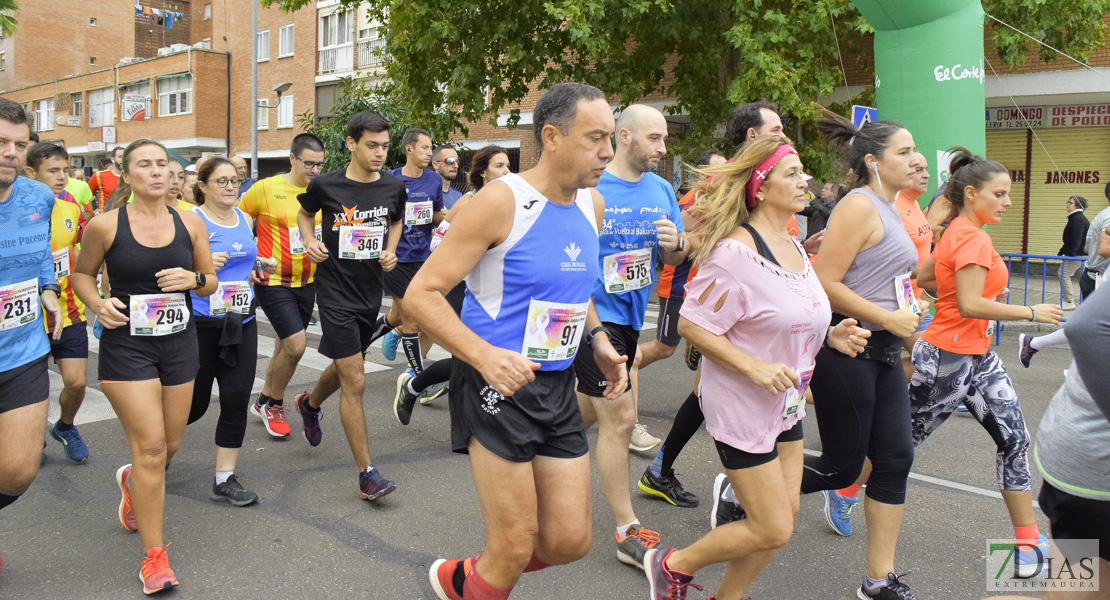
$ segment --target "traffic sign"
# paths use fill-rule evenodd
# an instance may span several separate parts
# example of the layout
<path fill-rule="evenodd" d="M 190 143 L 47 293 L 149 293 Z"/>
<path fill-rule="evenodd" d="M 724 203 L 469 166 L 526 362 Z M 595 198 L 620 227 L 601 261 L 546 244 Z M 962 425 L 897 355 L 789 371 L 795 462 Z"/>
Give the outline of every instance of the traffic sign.
<path fill-rule="evenodd" d="M 851 107 L 851 120 L 854 126 L 858 129 L 866 123 L 878 120 L 877 108 L 853 105 Z"/>

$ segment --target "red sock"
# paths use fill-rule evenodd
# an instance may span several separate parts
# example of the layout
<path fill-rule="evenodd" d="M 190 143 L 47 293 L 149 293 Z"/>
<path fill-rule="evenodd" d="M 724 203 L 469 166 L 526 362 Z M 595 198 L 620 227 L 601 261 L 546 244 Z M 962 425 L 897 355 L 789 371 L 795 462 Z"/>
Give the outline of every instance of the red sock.
<path fill-rule="evenodd" d="M 511 587 L 507 589 L 497 588 L 491 585 L 482 578 L 475 567 L 466 578 L 463 587 L 463 597 L 467 600 L 507 600 L 512 590 Z"/>
<path fill-rule="evenodd" d="M 1037 524 L 1033 524 L 1014 528 L 1015 534 L 1016 543 L 1032 546 L 1036 545 L 1040 534 Z"/>
<path fill-rule="evenodd" d="M 841 497 L 851 498 L 855 498 L 858 494 L 861 489 L 862 489 L 860 485 L 856 484 L 853 484 L 838 491 L 838 492 Z"/>
<path fill-rule="evenodd" d="M 541 570 L 551 566 L 539 559 L 537 555 L 533 553 L 531 558 L 529 564 L 525 567 L 524 572 L 532 572 Z"/>

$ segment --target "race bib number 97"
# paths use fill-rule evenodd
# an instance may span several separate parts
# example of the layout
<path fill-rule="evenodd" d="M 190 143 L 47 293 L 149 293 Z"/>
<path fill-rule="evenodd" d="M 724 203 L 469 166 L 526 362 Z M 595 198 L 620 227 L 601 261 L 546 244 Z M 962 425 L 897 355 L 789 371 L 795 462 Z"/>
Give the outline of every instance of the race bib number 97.
<path fill-rule="evenodd" d="M 606 292 L 611 293 L 617 293 L 635 290 L 651 285 L 652 279 L 651 249 L 646 248 L 617 253 L 604 258 L 604 277 Z"/>
<path fill-rule="evenodd" d="M 558 361 L 574 358 L 579 345 L 585 325 L 588 303 L 576 304 L 563 304 L 534 300 L 530 301 L 522 354 L 527 358 L 539 361 Z"/>
<path fill-rule="evenodd" d="M 37 280 L 33 279 L 22 282 L 0 287 L 0 331 L 10 330 L 34 322 L 38 316 L 39 302 L 37 296 Z"/>
<path fill-rule="evenodd" d="M 187 326 L 189 317 L 185 297 L 182 293 L 136 295 L 130 296 L 130 333 L 134 336 L 165 336 L 184 330 Z"/>

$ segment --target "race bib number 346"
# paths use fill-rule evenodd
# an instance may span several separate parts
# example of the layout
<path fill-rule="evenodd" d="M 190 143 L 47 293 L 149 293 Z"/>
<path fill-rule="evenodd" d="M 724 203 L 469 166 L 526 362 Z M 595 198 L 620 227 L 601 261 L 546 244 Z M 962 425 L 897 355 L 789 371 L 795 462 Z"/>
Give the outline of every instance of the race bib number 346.
<path fill-rule="evenodd" d="M 607 293 L 617 293 L 635 290 L 652 285 L 652 253 L 650 248 L 639 249 L 627 251 L 607 256 L 604 260 L 604 277 L 605 285 Z"/>
<path fill-rule="evenodd" d="M 573 358 L 579 346 L 585 324 L 588 303 L 576 304 L 563 304 L 534 300 L 530 301 L 522 354 L 527 358 L 539 361 L 558 361 Z"/>
<path fill-rule="evenodd" d="M 385 231 L 383 226 L 358 225 L 340 226 L 339 241 L 339 259 L 367 260 L 379 258 L 382 250 Z"/>
<path fill-rule="evenodd" d="M 34 322 L 38 316 L 39 301 L 37 297 L 37 280 L 32 279 L 22 282 L 0 287 L 0 331 L 13 329 Z"/>
<path fill-rule="evenodd" d="M 165 336 L 184 330 L 187 326 L 189 317 L 185 297 L 182 293 L 136 295 L 130 296 L 130 333 L 134 336 Z"/>

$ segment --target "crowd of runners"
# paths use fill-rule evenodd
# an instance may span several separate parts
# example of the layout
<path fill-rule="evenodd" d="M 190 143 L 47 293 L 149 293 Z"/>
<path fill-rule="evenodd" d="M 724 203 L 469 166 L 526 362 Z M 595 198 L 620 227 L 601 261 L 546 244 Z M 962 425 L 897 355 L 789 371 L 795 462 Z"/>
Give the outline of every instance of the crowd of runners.
<path fill-rule="evenodd" d="M 260 419 L 271 437 L 291 436 L 285 400 L 317 309 L 321 332 L 318 352 L 332 361 L 312 389 L 294 395 L 295 423 L 311 447 L 321 444 L 324 403 L 334 394 L 364 500 L 374 501 L 398 489 L 373 460 L 364 410 L 366 350 L 378 339 L 388 360 L 401 348 L 408 367 L 398 377 L 391 410 L 402 427 L 429 401 L 449 395 L 451 450 L 468 455 L 485 525 L 486 545 L 469 556 L 436 560 L 428 575 L 440 600 L 506 599 L 523 574 L 584 558 L 593 541 L 588 428 L 598 424 L 595 457 L 617 560 L 645 571 L 651 599 L 684 598 L 704 566 L 727 563 L 715 600 L 739 600 L 792 534 L 802 494 L 821 494 L 829 527 L 846 536 L 862 490 L 867 530 L 866 570 L 855 593 L 860 600 L 913 600 L 915 595 L 897 573 L 896 550 L 915 447 L 961 407 L 980 423 L 997 446 L 997 481 L 1013 524 L 1016 567 L 1025 577 L 1043 571 L 1049 546 L 1034 517 L 1029 435 L 1016 391 L 990 344 L 995 320 L 1061 323 L 1062 306 L 1006 304 L 1007 271 L 983 227 L 1000 221 L 1011 200 L 1009 170 L 957 147 L 945 193 L 924 213 L 917 202 L 928 186 L 928 167 L 906 127 L 885 120 L 857 127 L 827 110 L 816 125 L 852 169 L 845 186 L 810 179 L 773 103 L 756 102 L 736 108 L 731 127 L 732 152 L 706 151 L 682 194 L 655 173 L 666 153 L 667 121 L 655 108 L 633 104 L 615 116 L 602 90 L 566 82 L 547 90 L 532 113 L 539 158 L 534 167 L 515 175 L 505 149 L 489 145 L 473 155 L 466 194 L 451 187 L 460 167 L 457 149 L 414 127 L 403 132 L 404 166 L 385 171 L 391 124 L 373 110 L 355 114 L 346 125 L 347 167 L 322 173 L 326 147 L 311 133 L 293 138 L 288 172 L 252 182 L 241 159 L 212 158 L 182 166 L 154 139 L 139 139 L 113 153 L 111 165 L 85 183 L 69 176 L 69 156 L 59 144 L 34 144 L 23 107 L 0 98 L 0 428 L 0 509 L 14 502 L 32 484 L 48 433 L 74 463 L 86 462 L 89 450 L 74 424 L 87 382 L 90 317 L 100 341 L 97 377 L 126 434 L 132 461 L 117 470 L 119 522 L 141 538 L 143 591 L 149 595 L 177 586 L 163 536 L 165 474 L 189 424 L 202 419 L 219 384 L 211 500 L 244 507 L 260 499 L 235 474 L 249 413 Z M 1110 297 L 1093 293 L 1067 325 L 1077 361 L 1045 417 L 1041 504 L 1057 537 L 1101 537 L 1103 569 L 1110 553 L 1107 523 L 1110 477 L 1086 458 L 1110 460 L 1110 386 L 1103 366 Z M 638 520 L 631 491 L 630 452 L 655 458 L 636 484 L 641 491 L 681 508 L 701 504 L 676 477 L 673 464 L 704 422 L 724 471 L 714 480 L 709 529 L 685 549 L 667 546 L 669 532 Z M 686 366 L 697 372 L 663 441 L 638 424 L 640 370 L 674 355 L 683 337 Z M 258 351 L 258 307 L 278 336 L 260 394 L 251 398 Z M 52 356 L 63 379 L 58 420 L 47 424 L 48 360 Z M 814 410 L 823 453 L 805 457 L 801 420 Z M 660 302 L 656 340 L 639 342 L 655 285 Z M 1105 222 L 1087 246 L 1110 251 Z M 453 358 L 425 363 L 432 345 L 444 347 Z"/>

